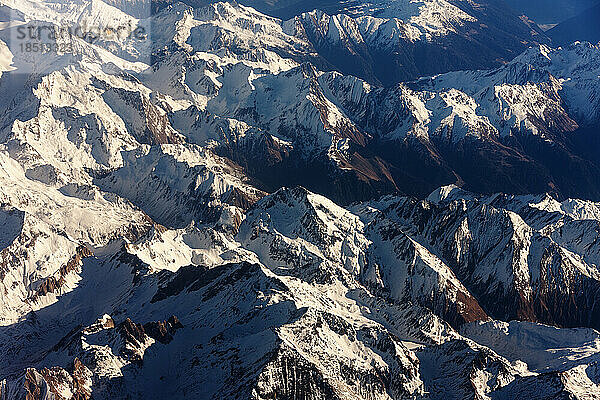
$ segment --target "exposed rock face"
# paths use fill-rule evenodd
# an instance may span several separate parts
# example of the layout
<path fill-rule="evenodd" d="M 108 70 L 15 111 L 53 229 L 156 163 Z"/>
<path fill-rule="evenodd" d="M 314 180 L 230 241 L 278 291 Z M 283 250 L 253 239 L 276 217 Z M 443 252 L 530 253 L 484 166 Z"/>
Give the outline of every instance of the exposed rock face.
<path fill-rule="evenodd" d="M 393 337 L 376 329 L 363 329 L 359 331 L 344 321 L 332 315 L 323 314 L 317 316 L 307 315 L 289 328 L 297 338 L 295 344 L 301 344 L 299 350 L 283 345 L 264 368 L 252 393 L 254 398 L 265 399 L 276 397 L 281 398 L 343 398 L 345 393 L 363 397 L 384 398 L 388 396 L 398 398 L 423 395 L 423 387 L 418 375 L 418 359 Z M 336 347 L 329 347 L 336 343 L 341 344 L 347 340 L 351 343 L 361 343 L 367 346 L 366 351 L 375 351 L 387 365 L 348 365 L 335 360 Z M 316 359 L 308 359 L 303 355 L 310 350 L 308 346 L 318 346 L 319 352 Z M 318 329 L 319 334 L 316 338 L 311 330 Z"/>
<path fill-rule="evenodd" d="M 148 98 L 142 96 L 139 92 L 129 91 L 123 89 L 111 87 L 102 82 L 102 84 L 106 90 L 103 97 L 107 104 L 114 110 L 120 110 L 121 114 L 120 116 L 125 123 L 127 128 L 139 143 L 153 145 L 177 143 L 181 141 L 178 133 L 170 126 L 168 118 L 165 112 L 152 103 Z"/>
<path fill-rule="evenodd" d="M 467 1 L 424 1 L 416 3 L 405 0 L 345 1 L 327 0 L 318 2 L 282 1 L 258 1 L 240 1 L 240 3 L 283 19 L 283 28 L 286 33 L 305 41 L 305 51 L 295 55 L 297 60 L 309 59 L 322 69 L 337 70 L 350 75 L 358 76 L 372 83 L 378 82 L 389 85 L 423 76 L 465 69 L 485 69 L 498 66 L 504 61 L 509 61 L 533 43 L 546 43 L 550 41 L 535 24 L 522 20 L 502 3 L 484 1 L 475 5 Z M 207 1 L 187 0 L 183 2 L 195 6 L 213 2 Z M 219 14 L 234 14 L 216 4 L 215 8 Z M 255 21 L 247 16 L 235 16 L 242 21 Z M 276 47 L 275 42 L 270 42 L 268 47 Z M 319 57 L 308 57 L 315 52 Z"/>
<path fill-rule="evenodd" d="M 147 335 L 161 343 L 166 344 L 170 343 L 173 339 L 173 335 L 178 329 L 183 328 L 183 326 L 176 316 L 171 316 L 167 321 L 151 322 L 144 324 L 144 329 Z"/>
<path fill-rule="evenodd" d="M 20 398 L 28 400 L 42 400 L 50 398 L 61 400 L 87 400 L 91 399 L 92 373 L 76 358 L 73 362 L 69 372 L 66 370 L 58 367 L 48 368 L 44 368 L 39 371 L 33 368 L 27 369 L 23 376 L 15 383 L 8 383 L 4 380 L 0 385 L 0 398 L 5 399 L 16 398 Z"/>
<path fill-rule="evenodd" d="M 76 271 L 81 267 L 83 258 L 92 256 L 92 252 L 85 247 L 81 246 L 75 250 L 75 255 L 63 266 L 59 269 L 56 275 L 48 278 L 41 283 L 32 297 L 32 301 L 36 301 L 37 299 L 52 293 L 59 292 L 66 283 L 66 276 Z"/>
<path fill-rule="evenodd" d="M 96 179 L 96 184 L 101 188 L 129 199 L 160 224 L 175 228 L 182 228 L 188 225 L 194 220 L 201 220 L 215 222 L 220 219 L 224 211 L 223 206 L 228 205 L 241 210 L 246 210 L 266 193 L 251 186 L 240 167 L 205 150 L 194 147 L 190 149 L 177 146 L 146 147 L 147 154 L 141 155 L 137 153 L 126 156 L 123 168 Z"/>
<path fill-rule="evenodd" d="M 517 319 L 549 322 L 566 326 L 595 326 L 595 320 L 583 321 L 582 315 L 593 315 L 594 292 L 585 287 L 586 301 L 567 295 L 582 282 L 597 283 L 596 259 L 595 244 L 589 245 L 589 218 L 600 216 L 600 206 L 590 202 L 559 202 L 547 196 L 478 196 L 450 186 L 432 194 L 426 202 L 392 196 L 345 209 L 303 188 L 284 189 L 265 197 L 249 210 L 236 235 L 229 231 L 207 235 L 205 230 L 222 228 L 188 228 L 180 232 L 158 227 L 136 243 L 96 254 L 94 262 L 84 260 L 80 271 L 83 281 L 35 317 L 35 322 L 26 322 L 0 332 L 7 341 L 27 333 L 31 347 L 0 346 L 3 355 L 16 351 L 20 359 L 33 361 L 45 347 L 43 365 L 60 365 L 26 370 L 23 380 L 5 380 L 1 389 L 12 399 L 20 389 L 38 397 L 60 386 L 62 398 L 88 398 L 111 398 L 122 396 L 163 396 L 174 393 L 225 398 L 348 398 L 443 398 L 441 393 L 451 393 L 455 398 L 488 397 L 512 398 L 531 394 L 531 387 L 536 387 L 542 398 L 567 395 L 582 398 L 595 391 L 596 331 L 583 329 L 568 331 L 532 324 L 506 331 L 503 341 L 489 339 L 500 335 L 491 318 Z M 84 307 L 98 302 L 88 289 L 106 281 L 114 283 L 101 289 L 103 303 L 120 312 L 118 318 L 106 315 L 89 325 L 80 313 L 60 314 L 65 299 Z M 522 356 L 511 340 L 519 340 L 521 329 L 529 329 L 528 336 L 541 335 Z M 149 394 L 147 387 L 162 376 L 174 384 Z M 551 357 L 570 357 L 573 347 L 585 352 L 586 358 L 565 363 Z M 50 336 L 63 339 L 43 341 L 34 333 L 45 328 Z M 587 249 L 579 259 L 569 250 L 583 245 Z M 565 347 L 557 356 L 548 351 L 563 342 Z M 133 320 L 157 321 L 149 315 L 165 315 L 156 322 L 137 323 Z M 548 357 L 548 363 L 536 363 L 537 355 Z M 185 318 L 165 318 L 172 312 Z M 74 396 L 64 395 L 67 385 Z M 176 264 L 165 262 L 173 256 Z M 559 337 L 546 330 L 561 332 Z"/>
<path fill-rule="evenodd" d="M 380 83 L 389 86 L 399 82 L 455 70 L 472 69 L 486 69 L 498 66 L 500 60 L 509 61 L 532 44 L 549 42 L 535 24 L 524 23 L 503 5 L 487 1 L 477 7 L 466 1 L 440 1 L 411 4 L 407 1 L 374 1 L 370 2 L 355 2 L 356 6 L 347 8 L 339 14 L 329 14 L 318 11 L 305 13 L 293 20 L 297 35 L 302 35 L 333 68 L 346 74 L 360 77 L 372 83 Z M 292 26 L 291 20 L 286 25 Z M 473 36 L 479 38 L 475 42 Z"/>
<path fill-rule="evenodd" d="M 594 257 L 580 258 L 572 252 L 572 239 L 579 243 L 589 243 L 589 250 L 596 247 L 588 241 L 596 234 L 587 229 L 589 221 L 580 219 L 579 215 L 544 207 L 549 203 L 560 210 L 561 204 L 551 197 L 535 196 L 509 197 L 505 196 L 478 197 L 468 194 L 462 198 L 458 188 L 447 188 L 450 192 L 439 191 L 430 197 L 433 202 L 420 202 L 412 200 L 389 198 L 374 204 L 382 213 L 396 221 L 414 236 L 424 238 L 424 245 L 443 258 L 461 281 L 477 299 L 490 316 L 504 320 L 518 319 L 570 327 L 582 326 L 599 327 L 589 316 L 595 314 L 595 309 L 580 310 L 595 302 L 598 295 L 598 272 Z M 553 233 L 564 224 L 569 224 L 573 229 L 568 237 Z M 595 210 L 596 204 L 588 203 L 585 207 Z"/>
<path fill-rule="evenodd" d="M 599 199 L 600 166 L 588 150 L 595 137 L 581 133 L 600 120 L 597 89 L 598 47 L 582 43 L 554 51 L 540 44 L 526 50 L 541 34 L 532 35 L 532 28 L 497 5 L 485 3 L 478 8 L 468 2 L 426 1 L 418 4 L 402 1 L 348 9 L 349 15 L 329 15 L 315 11 L 284 22 L 236 4 L 218 3 L 203 7 L 169 6 L 154 16 L 153 64 L 143 75 L 114 59 L 109 63 L 94 59 L 87 47 L 80 50 L 88 57 L 75 69 L 48 73 L 39 84 L 21 92 L 21 102 L 10 103 L 4 128 L 13 156 L 23 160 L 29 178 L 57 186 L 100 177 L 99 186 L 128 198 L 164 224 L 172 217 L 155 211 L 157 199 L 142 199 L 123 188 L 118 176 L 107 174 L 122 166 L 143 169 L 135 160 L 140 144 L 157 145 L 192 143 L 207 147 L 241 165 L 260 188 L 271 193 L 281 187 L 301 185 L 345 204 L 394 192 L 424 196 L 439 186 L 457 183 L 479 192 L 555 192 L 564 197 Z M 371 79 L 364 80 L 330 71 L 324 57 L 348 66 L 339 52 L 361 59 L 358 65 L 385 66 L 390 74 L 415 70 L 410 79 L 460 68 L 493 68 L 501 59 L 506 62 L 499 69 L 488 71 L 452 72 L 415 82 L 380 86 Z M 191 204 L 178 204 L 196 214 L 193 203 L 218 199 L 195 186 L 185 195 Z M 183 191 L 162 179 L 153 179 L 153 190 L 166 198 Z M 119 43 L 117 55 L 135 58 L 137 43 Z M 49 130 L 65 138 L 62 146 L 54 146 Z M 70 93 L 73 87 L 85 88 L 84 93 Z M 482 57 L 490 63 L 477 62 L 468 57 Z M 397 57 L 396 64 L 377 61 Z M 469 48 L 488 45 L 486 52 Z M 466 63 L 452 66 L 445 59 Z M 70 154 L 77 154 L 77 163 L 71 162 Z M 148 177 L 135 176 L 144 185 Z M 178 227 L 190 221 L 172 221 Z M 12 124 L 21 115 L 23 123 Z M 405 53 L 407 44 L 415 48 Z"/>

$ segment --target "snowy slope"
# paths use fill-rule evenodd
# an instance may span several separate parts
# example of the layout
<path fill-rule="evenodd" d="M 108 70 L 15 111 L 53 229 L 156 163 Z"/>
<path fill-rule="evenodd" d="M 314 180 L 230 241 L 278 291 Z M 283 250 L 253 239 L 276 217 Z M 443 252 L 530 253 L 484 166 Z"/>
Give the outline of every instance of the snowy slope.
<path fill-rule="evenodd" d="M 362 262 L 393 259 L 383 242 L 390 241 L 398 252 L 407 243 L 373 234 L 360 218 L 326 199 L 299 188 L 267 196 L 251 210 L 236 237 L 221 228 L 193 227 L 178 231 L 155 228 L 132 243 L 109 246 L 83 258 L 78 270 L 79 279 L 71 290 L 57 297 L 56 301 L 19 322 L 2 328 L 2 354 L 21 360 L 18 364 L 3 365 L 3 374 L 10 377 L 1 388 L 10 399 L 36 387 L 66 399 L 81 390 L 98 398 L 128 396 L 154 398 L 176 395 L 228 398 L 261 398 L 308 395 L 341 398 L 351 395 L 357 398 L 434 398 L 441 388 L 458 399 L 476 395 L 505 399 L 528 394 L 535 384 L 540 399 L 560 393 L 570 393 L 580 399 L 597 392 L 592 373 L 598 352 L 594 330 L 579 330 L 576 339 L 571 331 L 537 325 L 507 325 L 500 322 L 464 325 L 459 334 L 435 314 L 449 316 L 414 292 L 400 300 L 394 292 L 403 279 L 391 271 L 404 269 L 403 262 L 380 266 L 378 274 Z M 436 282 L 425 270 L 440 271 L 442 261 L 424 250 L 428 242 L 420 237 L 420 265 L 411 267 L 414 281 Z M 451 299 L 456 290 L 447 284 L 436 286 L 439 295 Z M 453 272 L 447 269 L 441 282 L 454 281 Z M 368 224 L 387 227 L 379 215 Z M 398 219 L 399 209 L 391 207 L 390 217 Z M 528 352 L 516 351 L 515 346 L 527 346 Z M 465 314 L 488 321 L 486 315 Z M 22 375 L 19 371 L 26 366 L 35 366 Z M 410 215 L 411 201 L 403 201 Z M 459 283 L 453 283 L 466 294 L 467 289 Z M 548 380 L 562 383 L 545 387 Z M 20 336 L 19 345 L 8 344 Z M 35 332 L 47 331 L 43 339 Z"/>

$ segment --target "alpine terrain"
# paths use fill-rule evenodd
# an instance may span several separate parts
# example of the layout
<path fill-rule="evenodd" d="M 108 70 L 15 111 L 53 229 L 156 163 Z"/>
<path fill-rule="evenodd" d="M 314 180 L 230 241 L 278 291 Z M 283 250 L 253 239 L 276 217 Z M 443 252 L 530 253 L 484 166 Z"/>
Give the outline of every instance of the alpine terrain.
<path fill-rule="evenodd" d="M 108 0 L 0 0 L 0 400 L 205 399 L 412 400 L 600 399 L 600 45 L 582 41 L 557 44 L 533 21 L 498 0 L 257 1 L 247 2 Z"/>

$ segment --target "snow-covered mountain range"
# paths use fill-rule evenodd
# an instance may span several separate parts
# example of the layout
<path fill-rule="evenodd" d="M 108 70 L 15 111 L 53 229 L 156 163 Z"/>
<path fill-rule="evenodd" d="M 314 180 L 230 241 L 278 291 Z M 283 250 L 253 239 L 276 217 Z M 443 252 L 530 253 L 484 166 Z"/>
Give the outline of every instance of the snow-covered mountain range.
<path fill-rule="evenodd" d="M 306 11 L 284 21 L 233 2 L 162 2 L 82 0 L 3 0 L 0 13 L 0 399 L 122 399 L 595 399 L 600 397 L 600 154 L 595 146 L 600 118 L 600 47 L 586 42 L 551 49 L 538 29 L 485 2 L 429 0 L 349 3 L 334 12 Z M 14 41 L 22 28 L 70 23 L 93 25 L 120 23 L 149 28 L 149 37 L 70 38 L 68 51 L 22 52 Z"/>

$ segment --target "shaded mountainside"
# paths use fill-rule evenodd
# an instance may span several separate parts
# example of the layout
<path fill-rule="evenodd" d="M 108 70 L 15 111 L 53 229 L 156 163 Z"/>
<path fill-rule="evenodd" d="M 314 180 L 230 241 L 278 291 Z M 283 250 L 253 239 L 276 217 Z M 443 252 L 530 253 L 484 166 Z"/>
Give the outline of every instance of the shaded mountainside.
<path fill-rule="evenodd" d="M 574 17 L 596 4 L 597 0 L 531 0 L 526 2 L 518 0 L 503 0 L 520 15 L 525 15 L 533 20 L 538 24 L 543 25 L 555 25 Z"/>
<path fill-rule="evenodd" d="M 597 326 L 594 308 L 600 294 L 591 289 L 600 284 L 598 236 L 600 205 L 581 201 L 560 203 L 550 197 L 478 196 L 448 186 L 432 194 L 427 202 L 393 196 L 345 209 L 302 188 L 280 190 L 258 201 L 235 231 L 220 224 L 205 224 L 178 230 L 155 226 L 136 238 L 83 253 L 51 290 L 31 294 L 10 323 L 0 327 L 2 359 L 19 361 L 0 364 L 3 398 L 103 398 L 128 397 L 151 398 L 177 397 L 206 398 L 344 398 L 350 393 L 357 399 L 427 399 L 487 397 L 506 399 L 523 398 L 545 399 L 564 396 L 585 400 L 596 395 L 600 335 L 593 329 L 561 329 L 533 323 L 513 322 L 508 326 L 489 317 L 545 322 L 565 326 Z M 43 242 L 23 247 L 33 261 L 46 253 Z M 10 295 L 22 289 L 4 286 Z M 10 247 L 23 246 L 16 240 Z"/>
<path fill-rule="evenodd" d="M 423 76 L 464 69 L 484 69 L 496 67 L 511 60 L 531 45 L 539 43 L 548 43 L 548 39 L 537 26 L 522 20 L 501 2 L 489 1 L 474 5 L 467 1 L 422 1 L 418 2 L 377 0 L 370 2 L 342 2 L 252 1 L 239 3 L 284 20 L 288 30 L 295 30 L 294 34 L 303 36 L 320 57 L 318 68 L 325 70 L 335 70 L 360 77 L 372 83 L 389 85 Z M 200 0 L 188 0 L 183 2 L 197 8 L 216 2 Z M 175 2 L 163 1 L 156 9 L 162 9 Z"/>
<path fill-rule="evenodd" d="M 546 33 L 551 38 L 554 45 L 560 46 L 569 44 L 575 41 L 588 41 L 594 43 L 600 42 L 600 29 L 598 26 L 598 21 L 600 18 L 600 3 L 583 11 L 577 15 L 559 24 Z"/>
<path fill-rule="evenodd" d="M 285 186 L 303 185 L 345 204 L 390 193 L 424 196 L 439 186 L 456 183 L 479 192 L 556 193 L 563 197 L 598 198 L 599 162 L 586 151 L 593 137 L 578 134 L 580 128 L 594 127 L 600 119 L 597 74 L 600 67 L 598 47 L 583 43 L 556 50 L 538 44 L 504 65 L 493 70 L 451 72 L 430 78 L 384 87 L 337 72 L 322 72 L 331 58 L 347 65 L 368 66 L 375 77 L 377 68 L 394 63 L 376 61 L 370 52 L 375 48 L 396 53 L 396 45 L 434 46 L 446 54 L 462 49 L 454 37 L 472 24 L 486 25 L 486 18 L 498 20 L 503 13 L 499 5 L 473 9 L 467 4 L 451 4 L 442 0 L 406 10 L 402 4 L 379 2 L 376 10 L 352 7 L 347 14 L 328 15 L 316 10 L 284 22 L 236 4 L 218 3 L 194 9 L 181 3 L 164 8 L 154 18 L 154 64 L 143 75 L 124 59 L 103 60 L 104 66 L 88 67 L 96 55 L 89 46 L 82 46 L 82 71 L 68 71 L 66 80 L 56 73 L 43 78 L 57 93 L 71 79 L 80 80 L 92 93 L 101 92 L 102 111 L 85 106 L 53 104 L 53 96 L 43 102 L 63 110 L 52 110 L 54 122 L 67 121 L 72 132 L 87 124 L 99 125 L 93 129 L 103 133 L 108 125 L 116 134 L 108 152 L 96 144 L 96 153 L 105 153 L 102 164 L 106 170 L 119 165 L 120 154 L 107 158 L 117 145 L 132 146 L 132 140 L 151 145 L 187 142 L 210 147 L 215 153 L 233 160 L 266 192 Z M 22 104 L 12 103 L 6 113 L 6 130 L 27 104 L 34 104 L 38 96 L 29 94 Z M 126 60 L 135 56 L 136 43 L 111 43 Z M 454 68 L 427 71 L 415 64 L 414 73 L 433 73 Z M 125 85 L 115 84 L 121 69 L 127 76 Z M 60 70 L 65 59 L 57 58 L 49 67 Z M 338 51 L 363 61 L 347 63 Z M 93 122 L 94 113 L 111 124 Z M 439 10 L 447 11 L 440 20 L 433 17 Z M 454 54 L 453 60 L 465 60 L 466 54 Z M 450 40 L 452 45 L 437 46 L 438 41 Z M 471 60 L 459 68 L 475 67 Z M 408 70 L 397 65 L 394 73 Z M 469 54 L 484 54 L 478 51 L 464 50 Z M 520 42 L 506 37 L 507 44 Z M 86 70 L 102 71 L 89 76 Z M 404 15 L 406 22 L 392 16 Z M 389 41 L 390 35 L 401 42 Z M 492 43 L 482 36 L 482 43 Z"/>

